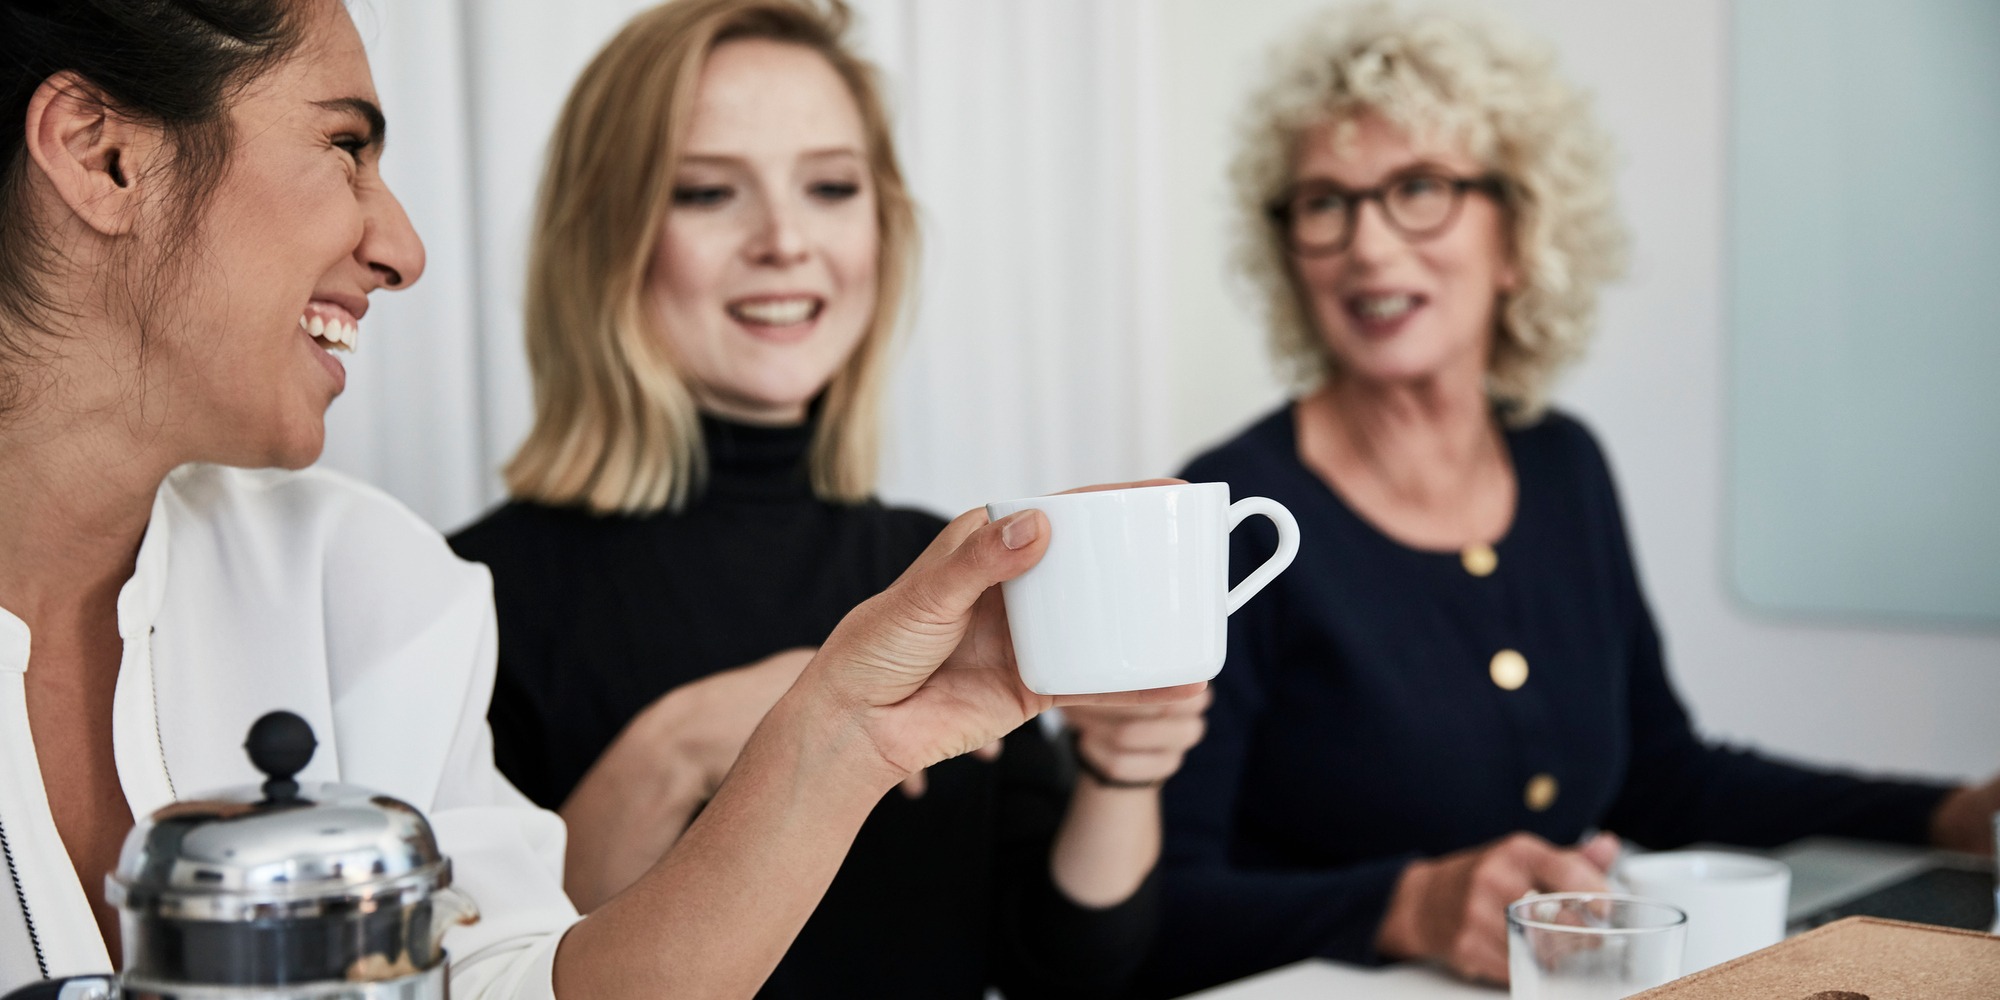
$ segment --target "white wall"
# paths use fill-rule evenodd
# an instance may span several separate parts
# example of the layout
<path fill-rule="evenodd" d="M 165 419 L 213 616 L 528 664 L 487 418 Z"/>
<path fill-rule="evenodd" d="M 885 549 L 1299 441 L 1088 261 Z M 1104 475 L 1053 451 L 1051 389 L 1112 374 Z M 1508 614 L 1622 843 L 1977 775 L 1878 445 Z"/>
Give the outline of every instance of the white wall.
<path fill-rule="evenodd" d="M 889 396 L 882 494 L 892 500 L 955 513 L 987 500 L 1031 495 L 1085 482 L 1135 479 L 1170 466 L 1161 226 L 1157 10 L 1146 0 L 855 0 L 857 46 L 881 65 L 906 175 L 919 204 L 925 256 Z M 526 245 L 546 141 L 574 78 L 621 24 L 656 0 L 481 0 L 477 3 L 352 0 L 393 129 L 384 171 L 430 248 L 428 276 L 407 294 L 377 296 L 344 396 L 331 411 L 324 465 L 379 484 L 446 531 L 466 524 L 503 495 L 497 471 L 531 426 L 532 400 L 521 332 Z"/>
<path fill-rule="evenodd" d="M 1631 276 L 1606 296 L 1598 344 L 1560 394 L 1561 404 L 1593 425 L 1610 452 L 1620 479 L 1642 570 L 1679 687 L 1707 732 L 1815 760 L 1970 777 L 2000 769 L 2000 634 L 1777 619 L 1749 611 L 1731 595 L 1723 549 L 1727 438 L 1723 266 L 1727 0 L 1512 0 L 1498 5 L 1557 43 L 1568 73 L 1591 89 L 1625 156 L 1620 198 L 1637 243 Z M 1255 308 L 1228 272 L 1225 169 L 1234 138 L 1230 123 L 1256 77 L 1266 46 L 1324 0 L 1162 0 L 1171 243 L 1169 316 L 1174 340 L 1172 445 L 1184 456 L 1228 434 L 1280 398 L 1267 366 Z"/>

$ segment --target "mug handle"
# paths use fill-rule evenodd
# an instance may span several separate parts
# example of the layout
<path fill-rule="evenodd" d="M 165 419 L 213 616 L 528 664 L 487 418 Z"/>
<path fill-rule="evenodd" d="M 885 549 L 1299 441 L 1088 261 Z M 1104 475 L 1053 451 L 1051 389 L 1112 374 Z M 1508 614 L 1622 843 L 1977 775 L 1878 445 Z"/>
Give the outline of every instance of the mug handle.
<path fill-rule="evenodd" d="M 1276 501 L 1265 497 L 1248 497 L 1232 503 L 1227 510 L 1227 530 L 1232 531 L 1247 517 L 1261 515 L 1271 520 L 1277 529 L 1279 537 L 1278 546 L 1274 554 L 1226 594 L 1225 614 L 1232 614 L 1273 580 L 1291 564 L 1297 554 L 1299 546 L 1299 531 L 1295 520 L 1287 508 Z"/>

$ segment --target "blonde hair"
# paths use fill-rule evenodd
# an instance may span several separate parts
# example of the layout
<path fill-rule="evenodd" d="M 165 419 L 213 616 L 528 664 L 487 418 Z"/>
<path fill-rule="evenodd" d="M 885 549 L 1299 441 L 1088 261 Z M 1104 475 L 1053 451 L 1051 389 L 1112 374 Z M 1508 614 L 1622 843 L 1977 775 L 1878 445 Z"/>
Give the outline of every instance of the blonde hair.
<path fill-rule="evenodd" d="M 511 493 L 518 498 L 625 515 L 684 509 L 706 480 L 707 464 L 696 403 L 668 350 L 645 291 L 648 267 L 666 215 L 701 72 L 709 54 L 724 42 L 753 38 L 796 44 L 822 55 L 847 85 L 861 115 L 880 229 L 876 309 L 859 343 L 825 390 L 810 456 L 811 486 L 824 499 L 857 503 L 872 494 L 877 466 L 879 406 L 900 300 L 913 269 L 917 236 L 914 209 L 897 164 L 890 125 L 872 66 L 845 48 L 849 12 L 842 0 L 675 0 L 639 14 L 594 58 L 569 95 L 552 140 L 531 240 L 524 327 L 537 407 L 533 429 L 503 472 Z"/>
<path fill-rule="evenodd" d="M 1312 19 L 1274 53 L 1272 75 L 1250 104 L 1232 175 L 1237 205 L 1237 265 L 1264 297 L 1275 361 L 1295 388 L 1304 388 L 1335 373 L 1335 362 L 1316 333 L 1296 284 L 1282 234 L 1273 227 L 1266 209 L 1288 186 L 1298 137 L 1315 124 L 1378 116 L 1421 141 L 1453 141 L 1503 181 L 1507 247 L 1521 282 L 1500 308 L 1487 381 L 1488 393 L 1516 423 L 1538 418 L 1558 372 L 1581 355 L 1594 327 L 1598 290 L 1623 272 L 1628 239 L 1614 204 L 1612 143 L 1592 117 L 1587 96 L 1559 77 L 1551 48 L 1508 25 L 1474 11 L 1408 10 L 1378 2 L 1330 9 Z"/>

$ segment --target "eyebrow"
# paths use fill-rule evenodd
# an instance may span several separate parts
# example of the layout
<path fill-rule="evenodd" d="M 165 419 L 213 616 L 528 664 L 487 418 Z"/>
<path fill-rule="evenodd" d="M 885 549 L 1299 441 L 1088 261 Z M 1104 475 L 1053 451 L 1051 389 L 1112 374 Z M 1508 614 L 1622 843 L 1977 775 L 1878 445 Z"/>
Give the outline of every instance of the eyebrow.
<path fill-rule="evenodd" d="M 315 106 L 326 110 L 352 114 L 366 121 L 368 130 L 362 139 L 366 145 L 380 148 L 386 142 L 386 119 L 380 108 L 372 101 L 357 96 L 330 100 L 313 102 Z"/>
<path fill-rule="evenodd" d="M 860 149 L 848 146 L 836 146 L 802 151 L 799 155 L 799 159 L 820 159 L 838 157 L 849 157 L 865 160 L 865 156 Z M 745 158 L 731 154 L 690 152 L 681 157 L 682 162 L 732 164 L 745 162 Z"/>
<path fill-rule="evenodd" d="M 1378 187 L 1414 176 L 1428 174 L 1439 174 L 1451 177 L 1461 177 L 1460 172 L 1433 160 L 1426 159 L 1412 163 L 1388 172 L 1382 176 L 1375 186 Z M 1292 188 L 1320 185 L 1344 191 L 1356 191 L 1364 189 L 1341 184 L 1325 174 L 1313 174 L 1296 179 Z"/>

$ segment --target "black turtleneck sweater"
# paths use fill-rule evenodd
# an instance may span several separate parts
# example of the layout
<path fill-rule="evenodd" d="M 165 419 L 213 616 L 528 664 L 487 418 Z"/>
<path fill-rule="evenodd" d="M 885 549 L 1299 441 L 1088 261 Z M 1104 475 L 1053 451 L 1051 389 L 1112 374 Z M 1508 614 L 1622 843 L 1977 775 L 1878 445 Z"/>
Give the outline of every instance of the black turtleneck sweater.
<path fill-rule="evenodd" d="M 813 427 L 759 428 L 703 419 L 711 473 L 704 492 L 684 512 L 625 517 L 519 502 L 507 504 L 450 539 L 458 554 L 491 567 L 499 624 L 499 666 L 490 718 L 498 766 L 528 797 L 556 809 L 626 723 L 646 705 L 676 687 L 793 647 L 819 645 L 848 610 L 886 587 L 934 538 L 944 522 L 919 511 L 824 502 L 810 490 L 806 461 Z M 759 997 L 977 998 L 996 984 L 1012 999 L 1115 994 L 1142 954 L 1154 916 L 1152 882 L 1129 902 L 1108 910 L 1084 910 L 1060 895 L 1049 874 L 1049 852 L 1070 788 L 1062 761 L 1032 723 L 1009 736 L 998 762 L 959 758 L 930 769 L 928 792 L 916 801 L 891 791 L 866 821 L 825 897 Z"/>

